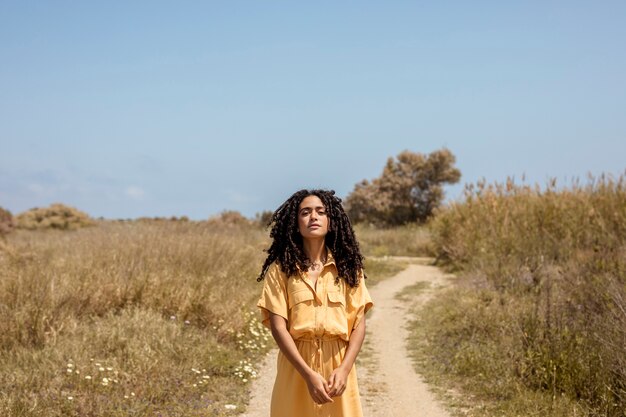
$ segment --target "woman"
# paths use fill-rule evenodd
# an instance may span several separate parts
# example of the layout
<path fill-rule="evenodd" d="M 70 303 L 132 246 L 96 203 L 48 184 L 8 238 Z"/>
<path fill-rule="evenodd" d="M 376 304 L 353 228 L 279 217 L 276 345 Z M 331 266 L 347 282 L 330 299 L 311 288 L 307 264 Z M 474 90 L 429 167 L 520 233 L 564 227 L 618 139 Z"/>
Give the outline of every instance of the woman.
<path fill-rule="evenodd" d="M 277 371 L 271 402 L 271 417 L 307 417 L 312 416 L 361 417 L 362 413 L 354 363 L 365 337 L 365 314 L 373 304 L 364 283 L 363 259 L 351 225 L 338 197 L 330 190 L 302 190 L 295 193 L 274 212 L 270 222 L 272 243 L 258 279 L 265 280 L 259 303 L 264 324 L 269 327 L 279 348 Z"/>

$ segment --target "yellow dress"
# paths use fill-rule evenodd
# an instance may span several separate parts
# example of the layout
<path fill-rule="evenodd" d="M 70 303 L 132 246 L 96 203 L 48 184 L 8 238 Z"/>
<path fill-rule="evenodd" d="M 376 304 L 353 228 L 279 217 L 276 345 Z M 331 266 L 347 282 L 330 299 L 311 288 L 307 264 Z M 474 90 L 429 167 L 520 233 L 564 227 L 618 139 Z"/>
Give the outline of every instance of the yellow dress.
<path fill-rule="evenodd" d="M 264 324 L 269 327 L 269 311 L 287 319 L 289 332 L 296 344 L 298 351 L 308 365 L 328 380 L 332 371 L 340 365 L 344 357 L 351 333 L 373 304 L 362 277 L 357 288 L 352 288 L 342 279 L 335 283 L 338 273 L 334 259 L 329 252 L 327 261 L 314 287 L 304 274 L 287 278 L 276 262 L 271 265 L 266 273 L 261 297 L 257 305 L 261 310 Z M 305 381 L 285 356 L 279 351 L 277 365 L 277 375 L 272 393 L 270 417 L 362 417 L 362 413 L 355 366 L 353 366 L 349 374 L 345 391 L 341 396 L 333 398 L 333 402 L 319 405 L 314 402 L 310 395 Z"/>

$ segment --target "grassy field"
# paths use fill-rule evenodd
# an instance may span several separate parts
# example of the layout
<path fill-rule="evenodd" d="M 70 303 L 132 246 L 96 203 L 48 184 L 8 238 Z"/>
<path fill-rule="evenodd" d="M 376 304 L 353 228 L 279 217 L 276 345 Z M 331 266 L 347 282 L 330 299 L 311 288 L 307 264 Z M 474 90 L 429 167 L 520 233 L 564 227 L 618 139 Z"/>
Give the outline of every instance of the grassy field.
<path fill-rule="evenodd" d="M 464 202 L 453 204 L 438 213 L 431 226 L 434 247 L 440 259 L 458 275 L 456 285 L 421 311 L 413 325 L 413 343 L 421 372 L 440 385 L 459 393 L 455 398 L 463 415 L 484 416 L 625 416 L 626 402 L 626 185 L 624 176 L 616 179 L 602 177 L 593 179 L 584 185 L 576 184 L 563 188 L 553 183 L 545 188 L 500 184 L 469 186 Z"/>
<path fill-rule="evenodd" d="M 0 414 L 9 416 L 166 415 L 228 415 L 240 410 L 245 402 L 247 383 L 253 375 L 255 363 L 268 345 L 268 336 L 259 323 L 253 307 L 260 288 L 254 279 L 262 259 L 265 234 L 259 229 L 225 225 L 162 221 L 158 222 L 100 222 L 95 226 L 74 231 L 20 231 L 9 237 L 10 250 L 0 254 L 0 387 Z"/>
<path fill-rule="evenodd" d="M 145 220 L 128 222 L 98 221 L 94 226 L 68 231 L 52 230 L 14 231 L 0 251 L 0 416 L 216 416 L 235 415 L 244 411 L 257 362 L 274 341 L 260 323 L 255 305 L 262 285 L 255 280 L 269 243 L 267 231 L 250 222 L 198 222 Z M 367 229 L 358 234 L 365 248 L 383 245 L 392 253 L 411 245 L 390 234 Z M 379 259 L 366 259 L 366 269 L 372 284 L 398 271 L 392 262 Z"/>
<path fill-rule="evenodd" d="M 371 226 L 360 224 L 355 227 L 355 232 L 359 240 L 362 252 L 368 256 L 374 257 L 395 256 L 414 256 L 421 257 L 434 255 L 434 251 L 428 230 L 424 227 L 415 225 L 411 225 L 389 228 L 378 228 Z"/>
<path fill-rule="evenodd" d="M 268 231 L 239 217 L 233 221 L 190 222 L 177 220 L 99 221 L 92 226 L 75 230 L 16 230 L 0 246 L 0 416 L 217 416 L 236 415 L 244 411 L 258 361 L 274 342 L 259 322 L 255 304 L 262 286 L 255 281 L 268 243 Z M 490 416 L 625 416 L 626 402 L 626 195 L 624 179 L 598 178 L 585 185 L 575 184 L 567 188 L 517 186 L 512 183 L 468 186 L 465 201 L 451 205 L 440 211 L 427 228 L 409 227 L 386 229 L 358 226 L 356 232 L 365 256 L 369 287 L 402 270 L 403 264 L 385 256 L 436 256 L 441 264 L 458 275 L 456 285 L 415 315 L 412 343 L 420 372 L 448 392 L 453 392 L 459 415 Z"/>

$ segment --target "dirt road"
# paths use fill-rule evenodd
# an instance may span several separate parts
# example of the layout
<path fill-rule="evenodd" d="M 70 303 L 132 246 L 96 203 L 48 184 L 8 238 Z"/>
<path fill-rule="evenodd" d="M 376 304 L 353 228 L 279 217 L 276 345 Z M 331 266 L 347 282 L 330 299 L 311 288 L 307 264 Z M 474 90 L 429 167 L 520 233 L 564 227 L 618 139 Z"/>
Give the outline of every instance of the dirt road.
<path fill-rule="evenodd" d="M 414 257 L 415 262 L 402 272 L 370 289 L 375 305 L 367 319 L 367 330 L 366 343 L 362 351 L 363 358 L 358 368 L 360 390 L 365 417 L 446 417 L 450 416 L 436 400 L 422 379 L 415 371 L 405 347 L 408 331 L 405 326 L 410 306 L 424 303 L 440 288 L 446 284 L 445 275 L 436 267 L 425 265 L 428 260 Z M 248 410 L 242 417 L 269 417 L 269 402 L 275 374 L 275 367 L 277 350 L 274 350 L 268 354 L 252 387 L 252 395 Z M 429 284 L 427 289 L 418 293 L 407 294 L 411 301 L 397 299 L 396 294 L 403 294 L 404 289 L 420 282 L 425 282 Z"/>

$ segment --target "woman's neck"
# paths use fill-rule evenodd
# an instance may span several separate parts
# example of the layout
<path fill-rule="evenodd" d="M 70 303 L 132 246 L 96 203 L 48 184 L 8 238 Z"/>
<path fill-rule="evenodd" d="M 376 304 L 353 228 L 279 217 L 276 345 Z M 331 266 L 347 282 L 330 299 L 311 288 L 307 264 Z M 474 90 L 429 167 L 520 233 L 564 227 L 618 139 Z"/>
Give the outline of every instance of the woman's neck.
<path fill-rule="evenodd" d="M 324 239 L 318 239 L 314 240 L 303 240 L 303 249 L 308 258 L 312 264 L 317 263 L 321 263 L 322 265 L 325 263 L 327 254 Z"/>

